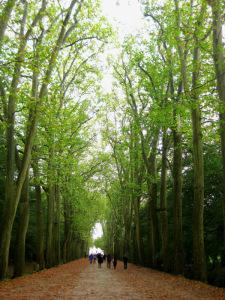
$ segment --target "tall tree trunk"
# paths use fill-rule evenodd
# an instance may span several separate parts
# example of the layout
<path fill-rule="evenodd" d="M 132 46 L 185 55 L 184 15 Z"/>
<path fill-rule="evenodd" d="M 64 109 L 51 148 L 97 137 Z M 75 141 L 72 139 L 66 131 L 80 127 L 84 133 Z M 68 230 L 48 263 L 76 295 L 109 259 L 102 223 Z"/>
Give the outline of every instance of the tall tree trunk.
<path fill-rule="evenodd" d="M 41 9 L 39 11 L 24 37 L 21 40 L 21 46 L 18 53 L 18 63 L 15 64 L 15 70 L 13 78 L 9 97 L 8 112 L 7 143 L 7 161 L 6 196 L 6 200 L 7 204 L 5 210 L 1 236 L 0 261 L 0 278 L 4 278 L 7 272 L 8 258 L 12 227 L 14 220 L 20 196 L 21 191 L 25 177 L 30 161 L 31 152 L 38 118 L 40 112 L 39 107 L 47 94 L 47 90 L 55 64 L 61 46 L 64 42 L 68 34 L 66 30 L 72 12 L 77 0 L 72 0 L 68 9 L 57 40 L 52 52 L 45 74 L 39 97 L 40 103 L 37 103 L 35 112 L 32 116 L 30 126 L 28 126 L 27 136 L 21 170 L 17 182 L 15 194 L 12 195 L 13 191 L 14 163 L 14 136 L 15 114 L 15 97 L 20 76 L 21 64 L 23 60 L 27 41 L 38 21 L 44 16 L 43 12 L 46 7 L 46 0 L 43 0 Z M 83 0 L 79 2 L 75 15 L 77 15 L 81 8 Z M 24 17 L 23 20 L 21 28 L 24 28 Z"/>
<path fill-rule="evenodd" d="M 24 272 L 25 266 L 25 247 L 26 235 L 28 227 L 29 219 L 29 172 L 27 172 L 26 178 L 23 185 L 19 206 L 19 219 L 17 231 L 16 246 L 15 256 L 14 273 L 14 277 L 22 276 Z"/>
<path fill-rule="evenodd" d="M 161 226 L 162 248 L 162 253 L 163 267 L 164 271 L 169 271 L 169 263 L 170 259 L 169 254 L 169 241 L 168 220 L 168 216 L 167 209 L 168 211 L 167 202 L 167 197 L 166 193 L 167 189 L 167 161 L 168 145 L 169 143 L 167 134 L 166 129 L 163 130 L 162 151 L 162 161 L 161 174 L 160 195 L 160 212 Z"/>
<path fill-rule="evenodd" d="M 48 202 L 47 211 L 47 231 L 46 252 L 46 266 L 49 268 L 53 266 L 54 262 L 54 257 L 55 253 L 54 248 L 53 231 L 54 221 L 54 217 L 55 197 L 55 188 L 54 179 L 55 181 L 54 174 L 54 168 L 53 164 L 54 152 L 53 146 L 50 146 L 49 152 L 48 173 L 48 189 L 47 198 Z"/>
<path fill-rule="evenodd" d="M 39 270 L 41 270 L 45 267 L 44 250 L 44 236 L 45 238 L 44 232 L 43 213 L 42 202 L 42 198 L 41 187 L 39 181 L 40 180 L 39 176 L 39 165 L 38 160 L 33 162 L 33 168 L 35 183 L 35 190 L 36 210 L 36 259 L 39 266 Z"/>
<path fill-rule="evenodd" d="M 156 170 L 156 163 L 157 145 L 158 141 L 159 131 L 156 132 L 158 133 L 154 135 L 153 140 L 151 146 L 151 153 L 148 159 L 144 154 L 144 159 L 147 171 L 148 196 L 148 247 L 149 245 L 148 256 L 149 260 L 148 263 L 151 266 L 156 266 L 156 254 L 158 250 L 159 244 L 159 231 L 158 227 L 157 206 L 157 193 Z"/>
<path fill-rule="evenodd" d="M 157 184 L 156 182 L 152 182 L 150 186 L 149 192 L 149 213 L 148 217 L 150 222 L 149 223 L 150 227 L 148 228 L 149 232 L 149 239 L 150 253 L 149 251 L 150 265 L 153 267 L 155 267 L 157 263 L 156 258 L 156 256 L 158 248 L 159 243 L 158 242 L 159 235 L 158 228 L 157 206 Z M 153 177 L 156 174 L 154 173 Z"/>
<path fill-rule="evenodd" d="M 138 141 L 138 136 L 135 135 L 135 130 L 133 130 L 133 128 L 134 124 L 131 125 L 130 146 L 130 154 L 131 170 L 130 168 L 131 176 L 131 181 L 133 185 L 132 194 L 132 201 L 134 212 L 135 233 L 137 250 L 138 262 L 138 263 L 142 264 L 143 262 L 143 251 L 142 240 L 140 224 L 140 215 L 139 213 L 140 203 L 142 184 L 144 168 L 140 166 Z"/>
<path fill-rule="evenodd" d="M 129 255 L 127 256 L 130 257 L 130 250 L 131 232 L 131 226 L 133 211 L 133 207 L 132 203 L 131 196 L 128 194 L 129 195 L 127 198 L 127 203 L 128 203 L 125 211 L 124 218 L 124 235 L 123 250 L 123 254 Z M 128 191 L 126 192 L 128 193 Z"/>
<path fill-rule="evenodd" d="M 132 197 L 130 190 L 131 189 L 126 186 L 129 184 L 130 178 L 132 175 L 129 173 L 133 172 L 133 168 L 127 172 L 126 173 L 126 168 L 123 164 L 123 160 L 121 160 L 117 152 L 117 148 L 115 143 L 112 142 L 114 141 L 110 141 L 113 151 L 116 164 L 121 193 L 121 198 L 123 210 L 124 233 L 122 252 L 127 254 L 125 255 L 129 255 L 130 244 L 129 236 L 130 238 L 130 231 L 132 216 L 133 201 L 135 201 Z M 130 163 L 132 162 L 133 156 L 130 150 Z M 130 146 L 132 149 L 132 145 L 133 141 L 131 137 L 130 142 Z M 109 200 L 110 199 L 110 195 L 108 195 Z"/>
<path fill-rule="evenodd" d="M 15 123 L 15 118 L 16 98 L 19 81 L 20 79 L 22 63 L 24 59 L 26 45 L 29 38 L 32 33 L 33 29 L 43 16 L 43 12 L 46 7 L 46 1 L 43 1 L 40 9 L 26 33 L 24 35 L 24 30 L 27 17 L 27 3 L 25 2 L 24 14 L 21 23 L 20 37 L 21 37 L 20 43 L 17 55 L 17 59 L 15 64 L 13 77 L 11 83 L 8 103 L 7 114 L 6 144 L 7 148 L 6 173 L 6 184 L 5 193 L 6 195 L 4 211 L 2 221 L 0 241 L 0 279 L 4 279 L 7 273 L 9 250 L 10 245 L 12 228 L 14 221 L 20 197 L 23 184 L 25 180 L 30 158 L 30 149 L 25 147 L 22 165 L 16 185 L 14 183 L 15 155 L 15 143 L 14 139 Z"/>
<path fill-rule="evenodd" d="M 49 268 L 53 266 L 53 254 L 54 256 L 53 249 L 53 230 L 54 212 L 54 189 L 52 184 L 49 184 L 48 189 L 48 194 L 47 196 L 48 200 L 47 219 L 47 232 L 46 251 L 46 266 Z"/>
<path fill-rule="evenodd" d="M 10 88 L 10 91 L 7 109 L 7 114 L 6 145 L 7 149 L 6 168 L 5 198 L 5 204 L 3 212 L 2 224 L 1 228 L 0 249 L 0 278 L 3 279 L 6 277 L 8 264 L 8 259 L 12 228 L 16 212 L 17 207 L 19 200 L 15 201 L 15 187 L 14 182 L 15 160 L 15 144 L 14 137 L 15 115 L 15 96 L 17 91 L 17 87 L 19 83 L 21 64 L 20 60 L 23 60 L 26 41 L 22 39 L 24 39 L 24 28 L 26 23 L 27 13 L 27 4 L 24 5 L 24 10 L 20 28 L 20 39 L 21 39 L 18 51 L 17 58 L 20 61 L 15 63 L 14 72 Z"/>
<path fill-rule="evenodd" d="M 134 221 L 134 226 L 132 226 L 131 236 L 132 240 L 132 245 L 133 243 L 132 250 L 132 260 L 134 263 L 138 263 L 138 253 L 136 239 L 136 232 L 135 223 Z"/>
<path fill-rule="evenodd" d="M 182 228 L 182 157 L 181 134 L 178 130 L 174 130 L 173 133 L 174 152 L 173 155 L 173 178 L 174 184 L 173 183 L 174 206 L 174 260 L 174 271 L 177 275 L 183 273 L 183 241 L 182 237 L 183 233 Z"/>
<path fill-rule="evenodd" d="M 193 104 L 192 113 L 192 122 L 193 152 L 194 174 L 194 195 L 193 218 L 193 250 L 194 272 L 195 279 L 198 279 L 202 281 L 206 281 L 206 266 L 204 244 L 204 224 L 203 220 L 204 206 L 204 173 L 203 150 L 202 141 L 201 118 L 201 114 L 199 105 L 198 100 L 199 100 L 197 87 L 198 85 L 199 74 L 200 64 L 200 53 L 199 42 L 197 37 L 198 31 L 195 37 L 195 47 L 193 53 L 193 62 L 192 85 L 192 100 Z"/>
<path fill-rule="evenodd" d="M 127 70 L 124 65 L 125 79 L 124 83 L 127 84 L 126 80 L 127 78 L 130 90 L 126 89 L 127 100 L 133 112 L 134 122 L 134 126 L 140 136 L 141 144 L 141 151 L 143 160 L 147 173 L 148 197 L 148 230 L 149 228 L 148 237 L 148 242 L 149 250 L 148 261 L 147 263 L 153 266 L 157 265 L 156 264 L 156 254 L 159 249 L 159 230 L 158 226 L 157 205 L 157 193 L 156 170 L 156 153 L 159 134 L 159 129 L 157 128 L 153 136 L 150 155 L 149 156 L 145 148 L 146 146 L 146 142 L 142 131 L 142 127 L 140 123 L 140 117 L 135 97 L 132 91 L 132 82 L 128 74 Z M 138 146 L 136 140 L 134 142 L 134 148 L 138 150 Z M 147 71 L 145 71 L 139 64 L 139 67 L 144 73 L 149 75 Z M 134 158 L 134 162 L 140 159 L 137 154 Z"/>
<path fill-rule="evenodd" d="M 60 244 L 60 199 L 59 188 L 58 184 L 55 184 L 54 188 L 55 198 L 55 203 L 54 222 L 53 230 L 54 248 L 54 265 L 56 265 L 60 264 L 60 258 L 61 256 L 60 251 L 61 253 Z"/>
<path fill-rule="evenodd" d="M 141 240 L 142 238 L 141 236 L 140 221 L 139 209 L 140 205 L 140 196 L 137 196 L 133 198 L 134 204 L 134 213 L 135 231 L 136 241 L 137 249 L 138 259 L 138 263 L 142 264 L 143 262 L 142 249 L 142 244 Z"/>
<path fill-rule="evenodd" d="M 182 43 L 180 38 L 181 24 L 181 20 L 180 9 L 178 0 L 174 0 L 175 8 L 175 13 L 177 29 L 176 39 L 177 41 L 177 47 L 180 60 L 180 67 L 181 81 L 178 85 L 178 92 L 177 99 L 175 99 L 174 94 L 173 78 L 171 78 L 171 92 L 174 102 L 175 107 L 173 113 L 173 115 L 175 126 L 173 130 L 173 144 L 174 148 L 173 159 L 173 177 L 174 211 L 174 254 L 175 258 L 174 263 L 174 272 L 177 274 L 182 274 L 183 272 L 184 259 L 183 242 L 182 217 L 182 134 L 180 130 L 181 124 L 180 114 L 177 111 L 176 107 L 180 100 L 180 96 L 183 90 L 186 92 L 188 91 L 187 70 L 187 47 Z"/>
<path fill-rule="evenodd" d="M 69 200 L 68 198 L 64 197 L 63 201 L 64 217 L 64 238 L 62 256 L 64 264 L 65 263 L 68 261 L 69 253 L 69 245 L 71 241 L 71 217 L 72 209 L 68 202 Z"/>
<path fill-rule="evenodd" d="M 223 256 L 225 256 L 225 113 L 224 109 L 225 101 L 225 50 L 223 40 L 222 20 L 224 12 L 222 8 L 223 1 L 219 0 L 215 1 L 216 0 L 207 0 L 212 7 L 213 29 L 213 52 L 215 69 L 217 81 L 217 88 L 221 105 L 220 112 L 219 111 L 220 125 L 221 151 L 222 155 L 223 173 L 223 187 L 224 191 L 223 198 L 223 216 L 224 226 L 223 245 L 224 243 L 223 250 Z"/>

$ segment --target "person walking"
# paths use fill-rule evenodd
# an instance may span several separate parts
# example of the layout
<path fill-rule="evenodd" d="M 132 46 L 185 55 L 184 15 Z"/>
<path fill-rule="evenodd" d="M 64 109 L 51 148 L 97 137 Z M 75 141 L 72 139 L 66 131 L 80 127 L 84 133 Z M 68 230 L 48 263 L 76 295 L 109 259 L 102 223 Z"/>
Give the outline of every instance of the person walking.
<path fill-rule="evenodd" d="M 98 252 L 97 256 L 98 264 L 98 268 L 101 268 L 101 264 L 103 263 L 103 258 L 100 252 L 99 254 Z"/>
<path fill-rule="evenodd" d="M 94 254 L 93 257 L 93 262 L 95 265 L 96 261 L 96 258 L 97 254 Z"/>
<path fill-rule="evenodd" d="M 93 254 L 90 254 L 89 256 L 89 260 L 90 264 L 92 264 L 93 258 Z"/>
<path fill-rule="evenodd" d="M 111 263 L 112 259 L 110 254 L 108 254 L 107 257 L 107 268 L 111 268 Z"/>
<path fill-rule="evenodd" d="M 128 258 L 125 254 L 123 257 L 124 269 L 127 269 L 128 262 Z"/>
<path fill-rule="evenodd" d="M 117 265 L 117 257 L 115 255 L 113 259 L 113 263 L 114 271 L 116 269 Z"/>

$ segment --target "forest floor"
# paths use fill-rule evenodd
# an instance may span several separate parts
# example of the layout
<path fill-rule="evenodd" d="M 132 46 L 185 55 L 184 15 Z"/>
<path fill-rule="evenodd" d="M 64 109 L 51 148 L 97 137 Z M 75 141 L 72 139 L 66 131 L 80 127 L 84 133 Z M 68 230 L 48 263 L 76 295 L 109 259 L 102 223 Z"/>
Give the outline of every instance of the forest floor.
<path fill-rule="evenodd" d="M 210 286 L 206 284 L 186 279 L 181 276 L 175 276 L 154 270 L 133 265 L 128 263 L 128 270 L 123 270 L 122 262 L 119 262 L 116 270 L 106 268 L 105 262 L 100 270 L 96 264 L 90 265 L 86 259 L 81 259 L 60 266 L 11 280 L 0 282 L 0 300 L 8 299 L 12 300 L 31 299 L 62 299 L 97 300 L 108 299 L 125 300 L 164 299 L 184 299 L 188 300 L 201 299 L 225 299 L 225 289 Z"/>

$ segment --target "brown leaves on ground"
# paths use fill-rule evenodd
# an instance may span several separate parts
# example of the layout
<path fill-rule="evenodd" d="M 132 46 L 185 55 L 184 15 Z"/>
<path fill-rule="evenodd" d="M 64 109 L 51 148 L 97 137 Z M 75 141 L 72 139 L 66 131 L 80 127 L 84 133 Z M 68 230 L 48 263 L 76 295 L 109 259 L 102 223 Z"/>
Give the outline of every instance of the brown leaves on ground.
<path fill-rule="evenodd" d="M 100 270 L 96 264 L 90 265 L 86 259 L 81 259 L 60 266 L 15 279 L 6 281 L 0 283 L 0 300 L 9 299 L 80 299 L 78 300 L 87 299 L 97 300 L 106 299 L 125 299 L 129 300 L 160 299 L 187 299 L 185 300 L 200 299 L 225 299 L 225 289 L 213 287 L 203 283 L 186 279 L 181 276 L 175 276 L 146 268 L 136 266 L 129 264 L 127 270 L 123 270 L 122 262 L 119 262 L 116 270 L 106 268 L 105 262 Z"/>
<path fill-rule="evenodd" d="M 176 276 L 169 274 L 146 268 L 130 265 L 129 267 L 129 271 L 126 275 L 123 271 L 120 275 L 122 281 L 123 280 L 129 281 L 131 286 L 135 286 L 135 290 L 141 294 L 140 299 L 158 299 L 162 300 L 167 299 L 175 300 L 176 299 L 197 300 L 204 299 L 204 300 L 208 299 L 220 300 L 225 299 L 225 289 L 221 288 L 214 287 L 197 281 L 187 279 L 182 276 Z"/>

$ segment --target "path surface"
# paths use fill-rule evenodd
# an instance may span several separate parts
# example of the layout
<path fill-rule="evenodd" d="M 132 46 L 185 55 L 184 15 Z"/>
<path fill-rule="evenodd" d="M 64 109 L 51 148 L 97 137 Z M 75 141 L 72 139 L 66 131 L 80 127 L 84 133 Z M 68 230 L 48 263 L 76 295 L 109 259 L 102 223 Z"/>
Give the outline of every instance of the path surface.
<path fill-rule="evenodd" d="M 202 283 L 185 279 L 180 276 L 175 276 L 149 269 L 136 266 L 129 264 L 128 269 L 124 271 L 120 262 L 117 270 L 107 269 L 104 262 L 102 269 L 98 269 L 97 265 L 89 265 L 86 259 L 82 259 L 64 265 L 8 281 L 0 282 L 0 299 L 3 300 L 17 300 L 26 299 L 30 300 L 41 299 L 47 300 L 56 299 L 101 300 L 105 299 L 126 300 L 142 300 L 147 299 L 162 300 L 166 299 L 175 300 L 179 299 L 192 300 L 210 299 L 217 300 L 225 300 L 225 289 L 213 287 Z"/>

